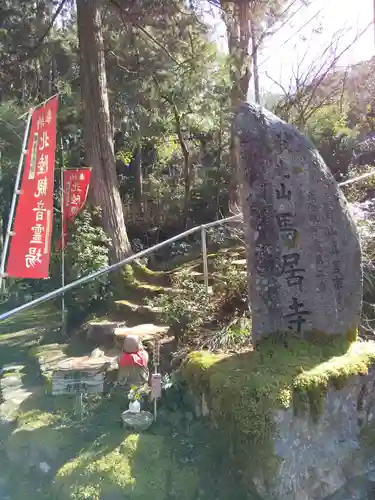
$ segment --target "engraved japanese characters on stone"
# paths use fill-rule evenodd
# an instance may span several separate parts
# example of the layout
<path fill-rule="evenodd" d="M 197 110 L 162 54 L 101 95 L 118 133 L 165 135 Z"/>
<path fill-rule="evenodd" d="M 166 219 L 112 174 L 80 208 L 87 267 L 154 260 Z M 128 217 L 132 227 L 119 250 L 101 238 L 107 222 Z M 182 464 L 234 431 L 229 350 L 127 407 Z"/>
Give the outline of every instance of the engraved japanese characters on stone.
<path fill-rule="evenodd" d="M 334 179 L 311 142 L 294 128 L 262 108 L 245 103 L 239 108 L 234 121 L 234 130 L 238 140 L 244 218 L 248 251 L 249 291 L 252 312 L 253 338 L 255 343 L 263 336 L 292 330 L 302 336 L 312 331 L 320 331 L 326 334 L 346 334 L 357 327 L 361 309 L 362 286 L 361 251 L 357 232 L 346 202 Z"/>

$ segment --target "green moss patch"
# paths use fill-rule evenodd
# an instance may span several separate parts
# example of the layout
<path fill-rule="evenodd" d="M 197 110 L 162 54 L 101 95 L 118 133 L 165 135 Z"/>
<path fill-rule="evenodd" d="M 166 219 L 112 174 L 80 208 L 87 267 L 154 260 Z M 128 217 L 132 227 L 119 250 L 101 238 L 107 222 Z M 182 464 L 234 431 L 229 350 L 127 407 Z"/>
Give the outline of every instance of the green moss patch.
<path fill-rule="evenodd" d="M 119 421 L 121 407 L 116 400 L 101 398 L 85 402 L 83 417 L 73 414 L 72 407 L 74 399 L 66 397 L 49 397 L 41 393 L 23 404 L 17 420 L 17 428 L 4 440 L 4 463 L 2 473 L 7 475 L 12 487 L 12 499 L 24 500 L 23 493 L 31 488 L 40 488 L 39 498 L 59 500 L 122 500 L 165 499 L 193 500 L 197 498 L 208 500 L 228 500 L 232 498 L 226 491 L 233 491 L 229 478 L 223 480 L 217 472 L 206 429 L 199 422 L 191 423 L 191 428 L 186 428 L 182 421 L 183 415 L 176 412 L 167 415 L 160 411 L 159 416 L 160 422 L 153 425 L 148 432 L 138 434 L 129 432 L 122 428 Z M 42 473 L 38 467 L 45 461 L 51 468 L 47 474 Z M 17 475 L 26 480 L 19 492 L 15 493 L 17 487 Z M 30 481 L 28 489 L 26 478 Z"/>
<path fill-rule="evenodd" d="M 56 476 L 55 485 L 60 497 L 64 499 L 88 498 L 92 499 L 107 498 L 125 498 L 132 500 L 148 498 L 156 500 L 165 500 L 172 492 L 173 498 L 190 499 L 194 498 L 198 488 L 198 481 L 199 477 L 195 466 L 185 466 L 181 468 L 173 463 L 173 456 L 168 445 L 163 436 L 153 435 L 125 434 L 123 440 L 111 450 L 104 442 L 94 442 L 88 450 L 64 465 L 58 472 Z"/>
<path fill-rule="evenodd" d="M 249 450 L 253 449 L 257 458 L 256 463 L 250 463 L 253 470 L 258 464 L 265 473 L 268 465 L 274 467 L 277 461 L 272 448 L 272 439 L 274 431 L 272 410 L 293 408 L 296 414 L 307 413 L 313 418 L 318 418 L 323 408 L 325 396 L 329 387 L 340 389 L 351 376 L 367 374 L 369 367 L 375 364 L 375 342 L 352 343 L 337 341 L 322 343 L 312 343 L 291 337 L 286 337 L 284 341 L 277 344 L 271 339 L 264 341 L 257 350 L 235 355 L 218 355 L 208 352 L 195 352 L 190 354 L 182 369 L 182 375 L 194 392 L 198 394 L 204 393 L 211 409 L 212 417 L 229 440 L 230 447 L 238 459 L 244 458 L 242 465 L 249 460 Z"/>

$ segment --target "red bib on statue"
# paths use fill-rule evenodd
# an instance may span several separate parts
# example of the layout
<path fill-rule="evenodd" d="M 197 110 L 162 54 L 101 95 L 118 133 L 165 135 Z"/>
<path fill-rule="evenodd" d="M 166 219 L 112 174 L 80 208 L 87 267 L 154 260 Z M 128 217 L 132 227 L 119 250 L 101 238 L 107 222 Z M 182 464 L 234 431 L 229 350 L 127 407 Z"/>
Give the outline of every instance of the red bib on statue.
<path fill-rule="evenodd" d="M 147 358 L 146 354 L 144 350 L 141 350 L 134 353 L 123 353 L 119 363 L 120 367 L 133 366 L 137 366 L 145 368 L 147 368 Z"/>

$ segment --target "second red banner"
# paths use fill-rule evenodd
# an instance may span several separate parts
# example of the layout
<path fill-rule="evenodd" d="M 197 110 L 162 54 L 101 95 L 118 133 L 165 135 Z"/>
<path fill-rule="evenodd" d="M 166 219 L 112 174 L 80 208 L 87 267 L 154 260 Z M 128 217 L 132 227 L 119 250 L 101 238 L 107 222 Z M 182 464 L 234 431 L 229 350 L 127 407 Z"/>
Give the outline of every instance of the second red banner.
<path fill-rule="evenodd" d="M 69 234 L 69 223 L 73 221 L 83 208 L 86 202 L 91 176 L 91 168 L 82 168 L 78 169 L 69 169 L 64 171 L 63 181 L 64 197 L 63 222 L 64 240 L 64 247 L 66 246 Z M 61 248 L 62 244 L 62 240 L 60 240 L 59 247 Z"/>

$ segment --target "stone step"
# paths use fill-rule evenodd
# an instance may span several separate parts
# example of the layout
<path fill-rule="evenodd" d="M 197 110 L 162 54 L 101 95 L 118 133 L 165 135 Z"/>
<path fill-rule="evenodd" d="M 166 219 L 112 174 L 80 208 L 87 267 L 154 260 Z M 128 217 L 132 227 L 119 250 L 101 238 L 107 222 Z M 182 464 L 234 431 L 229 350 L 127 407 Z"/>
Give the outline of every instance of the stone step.
<path fill-rule="evenodd" d="M 7 370 L 3 370 L 3 376 L 0 380 L 0 398 L 2 402 L 0 405 L 0 418 L 2 423 L 6 423 L 14 420 L 18 409 L 23 402 L 33 395 L 34 391 L 25 387 L 22 379 L 22 375 L 18 371 L 12 372 L 11 369 L 15 366 L 9 366 Z"/>
<path fill-rule="evenodd" d="M 162 312 L 162 308 L 154 307 L 136 303 L 134 303 L 128 300 L 116 300 L 115 303 L 116 309 L 122 313 L 127 314 L 125 313 L 132 314 L 136 313 L 145 318 L 149 318 L 147 319 L 155 318 L 158 314 Z"/>
<path fill-rule="evenodd" d="M 14 403 L 19 406 L 21 403 L 31 396 L 32 396 L 33 392 L 29 390 L 22 387 L 18 388 L 15 388 L 12 390 L 7 391 L 2 393 L 2 396 L 4 400 L 4 404 L 5 404 L 10 401 Z"/>
<path fill-rule="evenodd" d="M 88 323 L 87 334 L 88 339 L 97 345 L 108 348 L 115 343 L 116 339 L 122 337 L 129 335 L 137 335 L 142 338 L 142 340 L 148 341 L 153 340 L 155 336 L 160 337 L 164 336 L 169 331 L 169 326 L 162 326 L 151 323 L 144 323 L 133 326 L 128 326 L 123 322 L 99 321 L 93 321 Z"/>
<path fill-rule="evenodd" d="M 136 289 L 143 291 L 145 296 L 151 296 L 158 295 L 166 293 L 167 294 L 177 294 L 181 292 L 182 291 L 176 288 L 164 286 L 158 286 L 146 283 L 140 283 L 136 285 Z"/>
<path fill-rule="evenodd" d="M 66 344 L 50 344 L 46 350 L 44 345 L 34 351 L 33 354 L 38 364 L 42 377 L 48 380 L 56 366 L 62 361 L 68 359 L 68 357 L 65 353 Z"/>
<path fill-rule="evenodd" d="M 0 369 L 0 375 L 11 372 L 20 372 L 26 367 L 22 364 L 14 363 L 8 363 L 10 364 L 3 365 Z"/>
<path fill-rule="evenodd" d="M 150 341 L 155 339 L 159 339 L 165 335 L 166 335 L 169 330 L 169 326 L 162 326 L 151 324 L 142 324 L 132 327 L 121 327 L 115 329 L 114 334 L 117 339 L 122 339 L 129 335 L 136 335 L 144 341 Z"/>
<path fill-rule="evenodd" d="M 14 389 L 16 387 L 22 387 L 23 384 L 21 376 L 11 375 L 10 376 L 4 377 L 0 380 L 0 390 L 1 390 L 3 394 L 5 391 Z"/>

